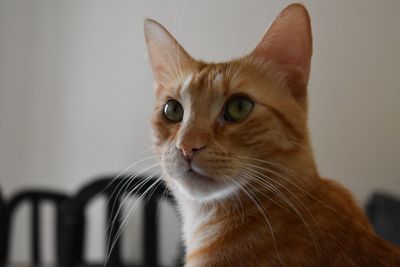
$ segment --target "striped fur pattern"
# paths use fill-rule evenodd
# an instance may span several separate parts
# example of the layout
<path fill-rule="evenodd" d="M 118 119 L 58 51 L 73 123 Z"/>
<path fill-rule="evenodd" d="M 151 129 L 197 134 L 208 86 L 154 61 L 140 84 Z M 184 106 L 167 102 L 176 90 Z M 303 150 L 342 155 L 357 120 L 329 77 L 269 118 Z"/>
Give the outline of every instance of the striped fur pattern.
<path fill-rule="evenodd" d="M 145 21 L 145 35 L 155 79 L 156 104 L 152 121 L 155 149 L 160 158 L 166 182 L 177 198 L 183 222 L 183 237 L 186 247 L 186 267 L 272 266 L 400 266 L 400 249 L 376 236 L 363 213 L 347 190 L 335 182 L 319 176 L 311 148 L 307 127 L 307 86 L 312 52 L 310 20 L 307 11 L 302 5 L 294 4 L 282 11 L 255 49 L 245 57 L 227 62 L 217 63 L 207 63 L 193 59 L 161 25 L 151 20 Z M 226 122 L 223 117 L 224 108 L 228 99 L 236 95 L 245 96 L 254 102 L 253 109 L 248 117 L 238 122 Z M 163 114 L 165 105 L 171 98 L 182 104 L 184 112 L 182 120 L 176 123 L 168 121 Z"/>

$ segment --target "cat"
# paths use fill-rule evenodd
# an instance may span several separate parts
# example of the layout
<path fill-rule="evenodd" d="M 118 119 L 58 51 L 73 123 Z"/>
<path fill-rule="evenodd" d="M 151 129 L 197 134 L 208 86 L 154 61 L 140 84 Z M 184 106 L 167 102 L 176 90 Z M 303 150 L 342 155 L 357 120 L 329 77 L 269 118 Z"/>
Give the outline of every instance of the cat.
<path fill-rule="evenodd" d="M 285 8 L 275 20 L 254 50 L 244 57 L 227 62 L 209 63 L 193 59 L 163 26 L 151 19 L 146 19 L 144 25 L 145 37 L 154 78 L 156 104 L 152 120 L 155 152 L 159 155 L 166 183 L 176 197 L 183 224 L 183 237 L 186 250 L 185 267 L 270 266 L 400 266 L 400 249 L 375 235 L 368 220 L 347 190 L 337 183 L 319 176 L 314 159 L 307 128 L 307 90 L 312 52 L 312 39 L 310 17 L 305 7 L 300 4 L 292 4 Z"/>

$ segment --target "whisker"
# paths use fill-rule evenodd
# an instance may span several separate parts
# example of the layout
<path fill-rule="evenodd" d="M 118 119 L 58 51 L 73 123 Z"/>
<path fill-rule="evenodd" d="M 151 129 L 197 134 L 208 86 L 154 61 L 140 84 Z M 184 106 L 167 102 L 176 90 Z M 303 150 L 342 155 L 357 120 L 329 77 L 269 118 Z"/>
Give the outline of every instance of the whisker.
<path fill-rule="evenodd" d="M 237 203 L 233 193 L 230 193 L 229 196 L 231 200 L 232 198 L 233 203 L 234 203 L 238 211 L 239 212 L 240 212 L 239 207 Z M 222 180 L 226 187 L 230 186 L 229 185 L 229 180 L 225 177 L 227 176 L 222 176 L 222 178 L 221 176 Z"/>
<path fill-rule="evenodd" d="M 230 180 L 237 185 L 249 198 L 255 205 L 268 224 L 269 230 L 271 234 L 276 252 L 280 263 L 282 266 L 282 261 L 281 256 L 278 249 L 275 236 L 273 230 L 272 226 L 267 216 L 268 212 L 262 209 L 260 205 L 257 203 L 256 199 L 260 202 L 258 198 L 255 196 L 254 195 L 252 196 L 251 192 L 249 192 L 239 183 L 234 179 Z"/>
<path fill-rule="evenodd" d="M 156 156 L 148 156 L 150 157 L 143 158 L 137 161 L 136 161 L 130 165 L 113 178 L 107 185 L 107 186 L 98 193 L 96 194 L 100 194 L 105 192 L 115 181 L 116 180 L 122 176 L 126 172 L 131 168 L 136 165 L 147 160 L 154 159 L 158 157 Z M 115 189 L 115 187 L 113 191 L 111 194 L 112 195 Z"/>
<path fill-rule="evenodd" d="M 130 187 L 130 186 L 135 179 L 136 178 L 143 173 L 148 170 L 159 165 L 161 163 L 156 163 L 135 173 L 125 180 L 123 187 L 121 187 L 114 199 L 113 206 L 112 204 L 111 210 L 114 210 L 117 202 L 120 197 L 120 195 L 124 194 L 123 190 Z M 113 231 L 115 223 L 118 218 L 118 217 L 122 210 L 124 204 L 125 204 L 126 200 L 124 200 L 122 204 L 121 202 L 113 218 L 110 217 L 109 220 L 107 228 L 106 227 L 105 232 L 109 231 L 110 234 Z M 132 190 L 132 191 L 136 190 L 139 186 L 144 185 L 148 179 L 149 178 L 145 178 L 135 186 Z M 108 198 L 112 200 L 113 197 Z"/>
<path fill-rule="evenodd" d="M 277 167 L 284 170 L 289 174 L 295 178 L 300 180 L 307 184 L 307 186 L 314 187 L 315 187 L 315 185 L 307 181 L 307 179 L 303 179 L 303 177 L 299 176 L 296 172 L 285 166 L 276 162 L 268 160 L 264 160 L 256 158 L 241 156 L 238 155 L 237 157 L 240 158 L 258 162 L 268 164 L 266 165 L 271 165 L 275 167 Z M 297 186 L 299 186 L 298 184 Z"/>
<path fill-rule="evenodd" d="M 107 206 L 109 204 L 109 200 L 113 198 L 114 198 L 114 201 L 111 209 L 112 211 L 115 207 L 116 203 L 119 198 L 122 193 L 123 195 L 124 190 L 130 186 L 135 179 L 136 178 L 140 175 L 149 170 L 160 165 L 160 163 L 158 162 L 148 167 L 144 168 L 128 177 L 121 188 L 120 187 L 115 197 L 113 197 L 113 193 L 114 194 L 116 189 L 118 188 L 121 183 L 121 181 L 118 185 L 113 191 L 110 196 L 111 196 L 107 202 Z M 118 215 L 121 209 L 121 205 L 117 210 L 116 215 Z M 108 223 L 111 225 L 115 222 L 114 221 L 112 221 Z M 115 220 L 116 216 L 114 219 Z"/>
<path fill-rule="evenodd" d="M 236 170 L 237 173 L 241 175 L 250 180 L 254 181 L 260 185 L 266 187 L 275 194 L 276 194 L 284 200 L 285 200 L 284 196 L 281 196 L 284 194 L 281 194 L 277 193 L 277 189 L 272 185 L 263 183 L 254 177 L 251 173 L 247 172 L 244 172 L 246 171 L 242 169 L 240 170 Z M 254 186 L 250 185 L 252 184 L 246 184 L 253 187 L 252 188 L 261 194 L 275 204 L 284 209 L 290 213 L 292 213 L 292 211 L 291 211 L 274 200 L 274 199 L 262 192 Z"/>
<path fill-rule="evenodd" d="M 292 179 L 289 179 L 282 174 L 278 172 L 271 170 L 272 169 L 262 167 L 257 165 L 249 164 L 249 166 L 260 170 L 263 170 L 277 176 L 279 178 L 280 178 L 286 182 L 289 183 L 313 199 L 317 201 L 336 213 L 341 215 L 344 216 L 344 214 L 330 206 L 306 190 L 302 188 L 291 180 Z"/>
<path fill-rule="evenodd" d="M 157 221 L 159 216 L 161 203 L 165 202 L 167 198 L 168 189 L 165 185 L 162 195 L 162 201 L 159 201 L 158 205 L 157 206 L 156 215 L 156 219 Z"/>
<path fill-rule="evenodd" d="M 135 202 L 133 206 L 129 209 L 128 215 L 123 219 L 115 236 L 114 240 L 110 243 L 111 240 L 108 242 L 106 252 L 107 250 L 106 264 L 111 254 L 111 253 L 117 242 L 117 241 L 122 233 L 125 229 L 127 225 L 127 223 L 131 216 L 138 206 L 141 201 L 153 187 L 161 182 L 162 180 L 161 178 L 157 178 L 139 197 Z M 146 182 L 150 180 L 156 175 L 160 172 L 157 173 L 152 175 L 144 179 L 145 183 L 143 183 L 143 181 L 141 186 L 138 190 L 143 187 Z M 128 193 L 128 197 L 129 196 L 134 193 L 135 189 L 136 191 L 137 185 L 134 189 L 129 192 Z M 122 205 L 121 203 L 121 207 L 126 204 L 126 200 L 125 199 Z M 110 246 L 111 243 L 111 248 Z"/>
<path fill-rule="evenodd" d="M 304 217 L 292 202 L 277 188 L 265 180 L 260 179 L 261 177 L 266 178 L 273 182 L 277 182 L 271 178 L 259 172 L 253 170 L 249 168 L 244 168 L 244 171 L 248 174 L 248 178 L 254 181 L 263 186 L 267 186 L 267 189 L 272 191 L 289 205 L 294 211 L 300 219 L 305 226 L 308 231 L 310 236 L 313 241 L 317 253 L 319 256 L 319 247 L 320 249 L 319 243 L 316 238 L 314 233 L 311 229 L 310 225 L 306 221 Z M 320 229 L 318 224 L 317 224 L 313 215 L 299 198 L 287 188 L 279 183 L 279 185 L 293 195 L 296 199 L 303 207 L 308 213 L 312 219 L 315 225 Z M 260 191 L 250 184 L 248 185 L 252 186 L 255 190 Z M 282 206 L 274 201 L 277 205 L 278 204 L 281 208 Z M 255 174 L 260 175 L 255 177 Z M 267 197 L 263 192 L 262 194 Z M 286 208 L 284 209 L 289 211 Z M 291 213 L 293 212 L 288 211 Z"/>
<path fill-rule="evenodd" d="M 111 209 L 112 211 L 115 207 L 115 204 L 117 200 L 118 199 L 121 197 L 119 196 L 125 194 L 127 188 L 129 188 L 136 178 L 140 175 L 152 168 L 158 166 L 159 163 L 153 165 L 134 174 L 127 179 L 123 187 L 118 192 L 116 197 L 115 198 L 113 205 Z M 135 191 L 136 189 L 140 190 L 141 186 L 145 184 L 147 180 L 148 176 L 147 178 L 145 178 L 136 185 L 135 186 L 131 191 Z M 120 205 L 116 213 L 117 216 L 123 207 Z M 116 217 L 114 219 L 110 224 L 111 225 L 113 224 Z M 128 194 L 129 196 L 129 191 Z"/>
<path fill-rule="evenodd" d="M 242 165 L 242 168 L 259 175 L 262 177 L 268 178 L 271 181 L 275 183 L 286 190 L 299 201 L 301 201 L 297 195 L 293 193 L 289 188 L 275 180 L 268 176 L 256 170 L 252 169 L 253 168 L 259 168 L 268 172 L 269 172 L 269 169 L 258 167 L 260 166 L 250 164 L 242 163 L 239 162 L 238 164 Z M 277 173 L 274 172 L 272 173 L 277 175 Z M 284 178 L 283 176 L 280 178 Z M 245 166 L 250 166 L 248 167 Z M 304 190 L 303 192 L 305 192 Z"/>
<path fill-rule="evenodd" d="M 241 218 L 242 224 L 244 221 L 244 211 L 243 204 L 237 191 L 235 190 L 231 193 L 231 197 L 234 202 L 236 207 L 237 207 L 239 214 L 241 214 Z M 224 175 L 223 177 L 225 181 L 226 184 L 229 185 L 229 181 L 228 177 Z M 238 202 L 240 205 L 241 209 L 239 209 L 239 207 Z"/>
<path fill-rule="evenodd" d="M 289 178 L 293 178 L 297 180 L 300 180 L 305 183 L 308 187 L 315 188 L 315 184 L 313 184 L 302 178 L 294 171 L 287 167 L 278 163 L 255 158 L 248 157 L 238 156 L 238 158 L 242 158 L 260 162 L 268 164 L 277 167 L 286 171 L 288 172 L 286 173 L 281 173 L 273 170 L 269 168 L 265 168 L 257 165 L 253 165 L 249 166 L 252 167 L 266 171 L 272 174 L 277 176 L 286 182 L 290 183 L 291 184 L 304 193 L 313 199 L 324 205 L 324 206 L 337 213 L 343 215 L 340 211 L 335 210 L 334 208 L 329 205 L 325 203 L 320 199 L 315 196 L 306 190 L 302 188 L 297 184 L 292 180 L 294 179 L 288 179 L 284 174 L 290 175 L 290 177 Z M 315 191 L 316 194 L 318 194 L 318 191 Z"/>

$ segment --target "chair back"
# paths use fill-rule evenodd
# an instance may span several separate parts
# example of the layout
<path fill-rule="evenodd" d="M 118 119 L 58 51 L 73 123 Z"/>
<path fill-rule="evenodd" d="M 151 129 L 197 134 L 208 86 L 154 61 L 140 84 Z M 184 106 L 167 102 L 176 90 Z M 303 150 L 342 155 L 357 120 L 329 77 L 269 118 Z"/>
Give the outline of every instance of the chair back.
<path fill-rule="evenodd" d="M 86 221 L 86 216 L 85 211 L 92 198 L 102 195 L 106 197 L 107 203 L 105 220 L 107 229 L 104 239 L 106 243 L 110 240 L 114 241 L 113 246 L 109 246 L 108 251 L 105 251 L 105 255 L 109 255 L 105 266 L 119 267 L 124 265 L 121 260 L 120 243 L 118 232 L 121 223 L 119 210 L 121 209 L 121 204 L 124 198 L 132 196 L 141 196 L 143 203 L 145 203 L 143 211 L 143 238 L 142 242 L 144 262 L 139 266 L 150 267 L 155 267 L 159 266 L 157 215 L 158 202 L 164 199 L 173 203 L 173 199 L 162 182 L 155 183 L 155 179 L 149 179 L 143 176 L 135 176 L 135 178 L 125 177 L 120 177 L 116 180 L 114 176 L 105 176 L 96 179 L 84 186 L 68 201 L 62 207 L 61 237 L 63 246 L 61 249 L 62 253 L 61 258 L 62 266 L 66 267 L 86 265 L 92 265 L 86 261 L 84 256 Z M 113 227 L 110 227 L 109 222 L 113 222 Z"/>
<path fill-rule="evenodd" d="M 7 201 L 3 202 L 3 208 L 1 208 L 0 217 L 2 222 L 0 227 L 1 235 L 2 236 L 0 246 L 1 256 L 0 261 L 4 264 L 8 262 L 10 242 L 10 236 L 13 231 L 13 217 L 18 208 L 25 202 L 29 203 L 31 208 L 30 227 L 31 236 L 30 239 L 30 245 L 31 263 L 35 265 L 42 263 L 41 246 L 41 227 L 40 205 L 44 202 L 52 202 L 56 207 L 57 213 L 55 225 L 56 233 L 55 232 L 56 260 L 57 260 L 59 251 L 58 236 L 58 222 L 60 219 L 58 216 L 58 211 L 61 203 L 67 200 L 67 196 L 64 194 L 59 192 L 48 190 L 38 190 L 30 189 L 28 190 L 20 191 L 14 195 Z"/>

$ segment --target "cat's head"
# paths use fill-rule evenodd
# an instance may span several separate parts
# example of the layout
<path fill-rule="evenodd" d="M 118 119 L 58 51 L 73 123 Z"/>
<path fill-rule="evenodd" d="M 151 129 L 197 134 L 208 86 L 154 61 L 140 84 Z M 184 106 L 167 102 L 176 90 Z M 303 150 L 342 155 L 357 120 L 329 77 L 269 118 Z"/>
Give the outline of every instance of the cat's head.
<path fill-rule="evenodd" d="M 155 82 L 156 103 L 153 120 L 155 147 L 160 157 L 167 182 L 186 196 L 196 199 L 205 200 L 223 198 L 256 177 L 256 172 L 260 172 L 264 162 L 276 163 L 288 160 L 295 155 L 310 154 L 306 122 L 307 118 L 307 85 L 309 76 L 312 51 L 312 41 L 309 15 L 303 5 L 293 4 L 282 11 L 254 50 L 247 56 L 227 62 L 219 63 L 207 63 L 193 59 L 178 43 L 164 27 L 152 20 L 145 20 L 145 35 Z"/>

